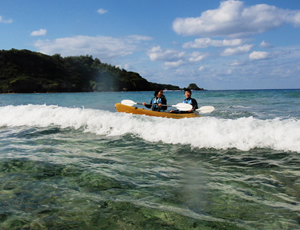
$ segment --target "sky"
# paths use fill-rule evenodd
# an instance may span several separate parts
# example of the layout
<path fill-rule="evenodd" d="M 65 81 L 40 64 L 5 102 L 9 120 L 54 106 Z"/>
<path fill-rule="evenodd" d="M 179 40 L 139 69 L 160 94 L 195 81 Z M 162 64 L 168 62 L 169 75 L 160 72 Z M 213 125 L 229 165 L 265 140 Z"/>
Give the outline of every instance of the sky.
<path fill-rule="evenodd" d="M 68 56 L 91 55 L 105 63 L 130 71 L 137 72 L 144 78 L 151 82 L 176 85 L 180 87 L 186 87 L 191 83 L 195 83 L 201 88 L 209 90 L 260 89 L 291 89 L 300 88 L 300 0 L 229 0 L 225 1 L 215 0 L 206 1 L 202 0 L 89 0 L 0 0 L 0 49 L 4 50 L 17 49 L 25 49 L 50 55 L 59 54 L 64 57 Z"/>

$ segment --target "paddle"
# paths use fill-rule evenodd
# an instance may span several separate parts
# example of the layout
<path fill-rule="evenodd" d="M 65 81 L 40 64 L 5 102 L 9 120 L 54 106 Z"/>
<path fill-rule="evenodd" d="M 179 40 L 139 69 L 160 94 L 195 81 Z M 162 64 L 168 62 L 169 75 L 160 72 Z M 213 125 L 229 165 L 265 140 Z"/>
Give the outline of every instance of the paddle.
<path fill-rule="evenodd" d="M 209 113 L 215 110 L 216 109 L 212 106 L 204 106 L 200 107 L 201 108 L 194 110 L 201 113 Z"/>
<path fill-rule="evenodd" d="M 189 104 L 183 103 L 179 103 L 175 105 L 163 105 L 161 106 L 175 107 L 179 110 L 184 111 L 188 111 L 192 109 L 192 106 Z M 131 100 L 122 100 L 121 103 L 122 104 L 129 106 L 132 106 L 137 104 L 138 105 L 142 105 L 142 103 L 137 103 Z"/>

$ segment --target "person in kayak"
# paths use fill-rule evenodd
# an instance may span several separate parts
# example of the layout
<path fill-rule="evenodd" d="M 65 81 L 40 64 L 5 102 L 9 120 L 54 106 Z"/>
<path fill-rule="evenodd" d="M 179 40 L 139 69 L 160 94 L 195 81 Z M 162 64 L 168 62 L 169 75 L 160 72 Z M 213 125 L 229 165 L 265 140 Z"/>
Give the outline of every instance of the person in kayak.
<path fill-rule="evenodd" d="M 183 103 L 191 104 L 192 105 L 192 109 L 188 111 L 173 110 L 169 111 L 172 113 L 189 113 L 194 112 L 197 108 L 198 110 L 198 105 L 197 101 L 193 98 L 191 98 L 192 93 L 190 89 L 186 88 L 184 88 L 184 92 L 186 99 L 183 100 Z"/>
<path fill-rule="evenodd" d="M 150 108 L 154 111 L 164 112 L 167 108 L 167 106 L 163 106 L 161 105 L 166 105 L 167 103 L 166 97 L 163 94 L 163 90 L 161 89 L 157 89 L 159 90 L 155 90 L 154 97 L 151 99 L 150 104 L 146 104 L 145 102 L 142 103 L 145 107 Z"/>

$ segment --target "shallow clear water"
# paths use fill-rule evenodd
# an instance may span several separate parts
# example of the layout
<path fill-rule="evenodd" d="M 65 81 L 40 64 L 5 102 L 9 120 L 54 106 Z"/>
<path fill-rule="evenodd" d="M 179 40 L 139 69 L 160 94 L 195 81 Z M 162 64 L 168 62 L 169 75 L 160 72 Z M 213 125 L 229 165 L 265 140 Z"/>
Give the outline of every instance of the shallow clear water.
<path fill-rule="evenodd" d="M 300 90 L 248 90 L 246 91 L 205 91 L 193 92 L 193 97 L 197 99 L 200 106 L 207 105 L 214 105 L 217 110 L 200 118 L 176 120 L 116 113 L 113 105 L 123 99 L 130 99 L 138 102 L 149 101 L 153 92 L 44 94 L 24 94 L 0 95 L 0 229 L 263 229 L 300 229 L 300 156 Z M 165 92 L 169 104 L 175 104 L 183 100 L 183 92 Z"/>

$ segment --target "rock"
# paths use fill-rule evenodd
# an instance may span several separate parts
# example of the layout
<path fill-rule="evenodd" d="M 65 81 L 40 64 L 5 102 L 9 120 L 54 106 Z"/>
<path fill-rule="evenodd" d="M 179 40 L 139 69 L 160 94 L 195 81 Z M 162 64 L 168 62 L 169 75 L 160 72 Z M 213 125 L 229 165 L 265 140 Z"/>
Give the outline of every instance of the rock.
<path fill-rule="evenodd" d="M 195 83 L 190 83 L 192 84 L 188 84 L 190 85 L 186 88 L 193 90 L 205 90 L 203 88 L 199 88 Z"/>

